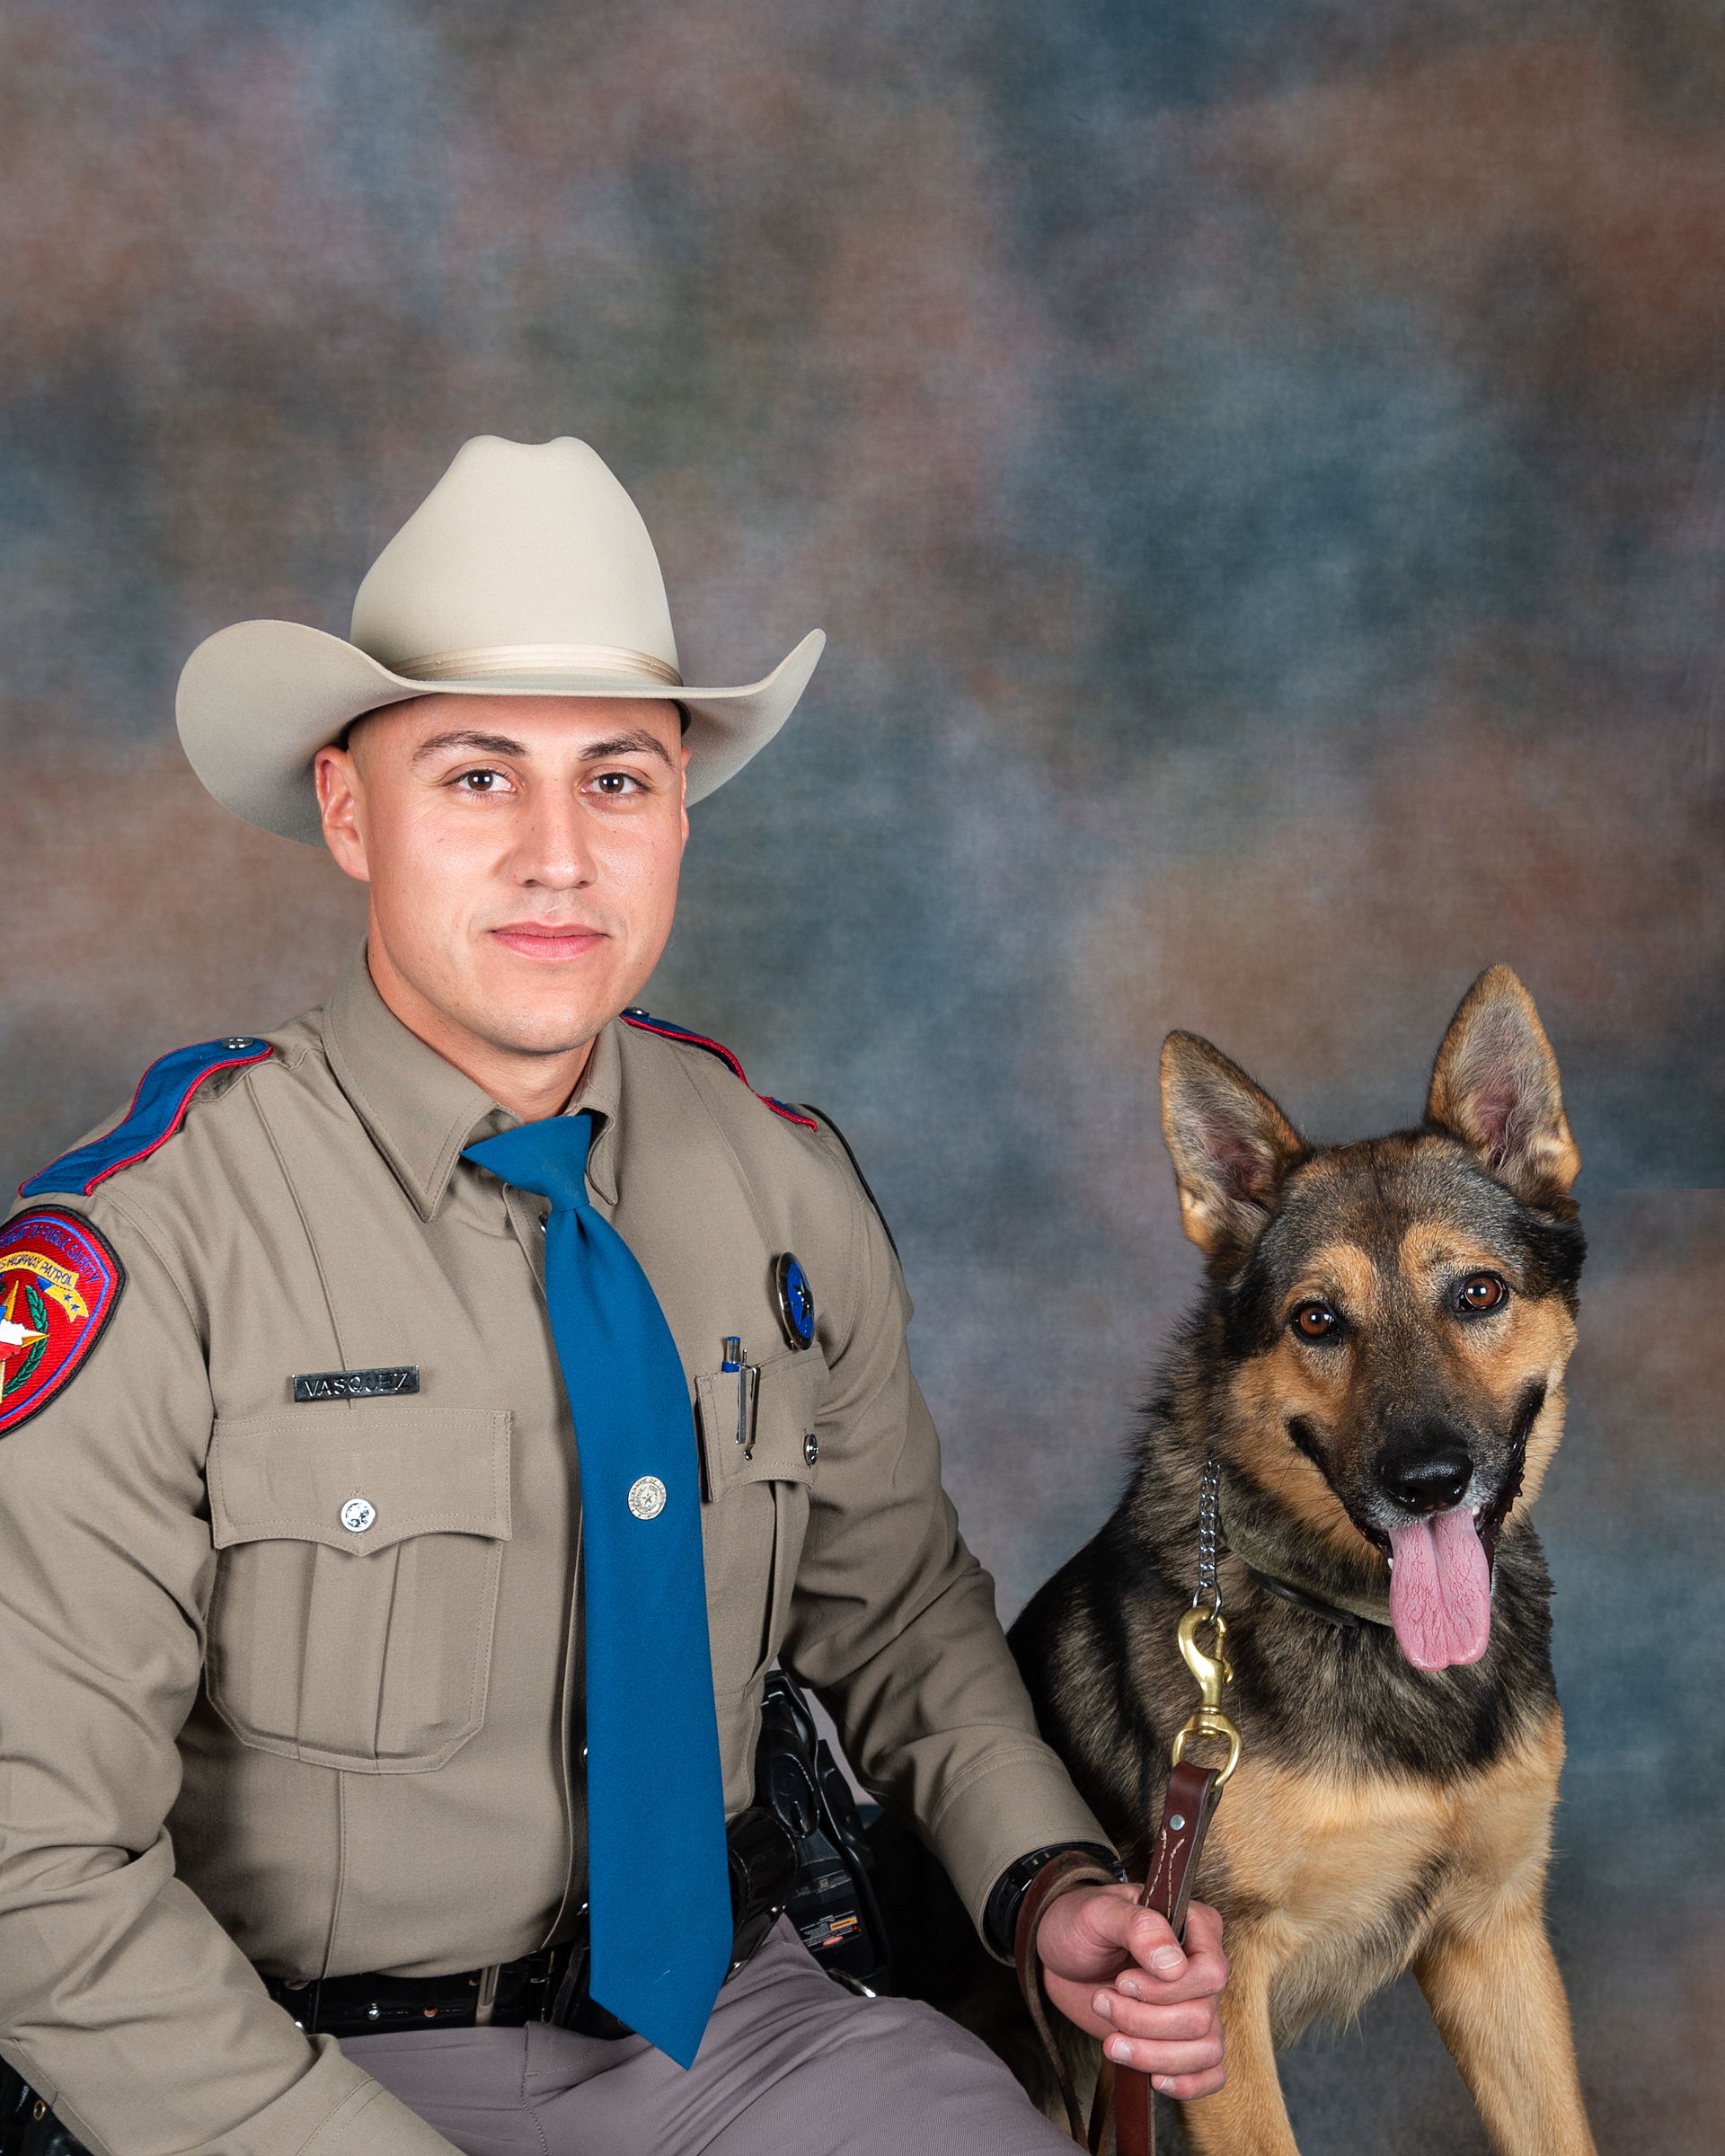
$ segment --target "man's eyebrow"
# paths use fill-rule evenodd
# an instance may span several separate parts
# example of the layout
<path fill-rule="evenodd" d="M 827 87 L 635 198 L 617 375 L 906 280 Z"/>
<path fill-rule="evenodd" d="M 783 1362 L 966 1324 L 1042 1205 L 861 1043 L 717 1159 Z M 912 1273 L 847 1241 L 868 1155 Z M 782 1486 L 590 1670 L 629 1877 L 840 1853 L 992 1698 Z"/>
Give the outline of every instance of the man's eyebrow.
<path fill-rule="evenodd" d="M 656 755 L 669 768 L 675 769 L 672 757 L 658 738 L 644 729 L 589 744 L 583 752 L 584 760 L 592 761 L 631 754 L 650 754 Z"/>
<path fill-rule="evenodd" d="M 519 757 L 532 754 L 525 745 L 510 738 L 471 729 L 460 729 L 429 738 L 414 750 L 411 762 L 416 765 L 444 752 L 454 750 Z M 671 756 L 656 736 L 643 729 L 587 744 L 581 750 L 582 761 L 591 762 L 630 754 L 649 754 L 658 756 L 668 768 L 675 769 Z"/>
<path fill-rule="evenodd" d="M 461 749 L 492 755 L 520 756 L 528 753 L 524 745 L 509 738 L 474 730 L 456 730 L 427 738 L 415 749 L 411 761 L 417 764 L 446 750 Z"/>

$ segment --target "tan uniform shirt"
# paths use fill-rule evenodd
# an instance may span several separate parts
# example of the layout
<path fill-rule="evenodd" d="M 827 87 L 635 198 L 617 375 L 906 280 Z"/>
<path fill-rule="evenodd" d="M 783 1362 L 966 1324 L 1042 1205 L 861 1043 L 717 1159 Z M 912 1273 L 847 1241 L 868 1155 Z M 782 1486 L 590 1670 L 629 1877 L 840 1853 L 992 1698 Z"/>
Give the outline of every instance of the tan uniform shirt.
<path fill-rule="evenodd" d="M 108 1329 L 66 1387 L 0 1445 L 0 2049 L 97 2151 L 401 2156 L 447 2146 L 322 2038 L 301 2036 L 255 1975 L 438 1974 L 510 1959 L 562 1935 L 584 1886 L 577 1452 L 543 1303 L 543 1200 L 509 1189 L 459 1155 L 513 1119 L 388 1012 L 358 957 L 327 1004 L 275 1034 L 270 1060 L 205 1082 L 175 1137 L 71 1205 L 108 1236 L 128 1276 Z M 774 1114 L 709 1053 L 614 1023 L 598 1038 L 579 1104 L 600 1116 L 588 1185 L 652 1280 L 680 1353 L 695 1409 L 714 1685 L 728 1809 L 748 1805 L 764 1672 L 779 1654 L 826 1699 L 864 1781 L 922 1827 L 976 1917 L 1001 1870 L 1042 1842 L 1106 1840 L 1045 1745 L 995 1619 L 991 1582 L 965 1549 L 939 1480 L 938 1443 L 906 1356 L 907 1295 L 887 1240 L 837 1143 Z M 293 1404 L 292 1374 L 417 1365 L 417 1395 Z M 787 1249 L 801 1259 L 818 1306 L 815 1348 L 793 1351 L 774 1314 L 772 1264 Z M 751 1448 L 737 1444 L 737 1380 L 719 1372 L 727 1334 L 761 1365 Z M 352 1498 L 376 1514 L 362 1535 L 341 1523 Z"/>

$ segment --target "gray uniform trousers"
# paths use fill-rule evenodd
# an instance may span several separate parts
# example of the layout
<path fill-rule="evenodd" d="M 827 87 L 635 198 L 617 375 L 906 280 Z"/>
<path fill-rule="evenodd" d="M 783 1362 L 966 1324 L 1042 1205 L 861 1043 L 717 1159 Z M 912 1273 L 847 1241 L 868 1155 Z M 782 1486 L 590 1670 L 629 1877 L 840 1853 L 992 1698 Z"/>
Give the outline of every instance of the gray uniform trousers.
<path fill-rule="evenodd" d="M 342 2039 L 342 2051 L 468 2156 L 896 2156 L 924 2150 L 948 2156 L 1072 2156 L 1068 2137 L 1035 2110 L 1003 2064 L 977 2039 L 925 2005 L 898 2000 L 862 2000 L 844 1991 L 816 1966 L 788 1922 L 782 1922 L 748 1966 L 722 1989 L 694 2065 L 686 2072 L 638 2037 L 608 2043 L 538 2024 L 518 2029 L 470 2028 Z"/>

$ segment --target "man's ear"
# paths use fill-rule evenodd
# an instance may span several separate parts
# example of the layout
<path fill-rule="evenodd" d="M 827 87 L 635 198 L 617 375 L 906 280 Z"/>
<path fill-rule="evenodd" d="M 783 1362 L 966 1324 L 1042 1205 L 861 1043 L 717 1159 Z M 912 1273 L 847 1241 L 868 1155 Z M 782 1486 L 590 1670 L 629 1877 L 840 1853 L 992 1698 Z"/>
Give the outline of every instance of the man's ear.
<path fill-rule="evenodd" d="M 353 879 L 368 883 L 370 879 L 359 800 L 363 787 L 351 747 L 344 748 L 332 745 L 319 750 L 314 758 L 313 773 L 325 843 L 339 866 Z"/>
<path fill-rule="evenodd" d="M 1271 1099 L 1219 1051 L 1199 1037 L 1176 1030 L 1165 1039 L 1161 1056 L 1162 1125 L 1177 1178 L 1184 1233 L 1210 1257 L 1212 1274 L 1224 1277 L 1242 1259 L 1265 1227 L 1283 1179 L 1310 1149 Z"/>
<path fill-rule="evenodd" d="M 1438 1053 L 1426 1112 L 1428 1124 L 1459 1138 L 1479 1155 L 1484 1166 L 1525 1203 L 1547 1208 L 1564 1202 L 1582 1163 L 1561 1104 L 1558 1068 L 1530 996 L 1508 966 L 1497 965 L 1480 976 L 1462 1003 Z"/>

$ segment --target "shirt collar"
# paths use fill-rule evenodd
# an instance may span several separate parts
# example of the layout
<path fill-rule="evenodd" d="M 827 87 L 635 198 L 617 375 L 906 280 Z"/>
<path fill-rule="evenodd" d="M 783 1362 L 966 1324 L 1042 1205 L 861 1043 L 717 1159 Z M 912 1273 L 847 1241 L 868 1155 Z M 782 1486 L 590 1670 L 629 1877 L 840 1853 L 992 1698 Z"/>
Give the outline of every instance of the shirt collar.
<path fill-rule="evenodd" d="M 323 1013 L 323 1038 L 331 1068 L 364 1126 L 421 1215 L 428 1221 L 438 1207 L 465 1146 L 517 1125 L 518 1118 L 407 1028 L 385 1004 L 370 976 L 363 942 L 344 971 Z M 615 1129 L 621 1090 L 621 1062 L 615 1020 L 600 1032 L 571 1111 L 592 1111 L 599 1121 L 588 1163 L 589 1183 L 597 1196 L 616 1205 Z"/>

